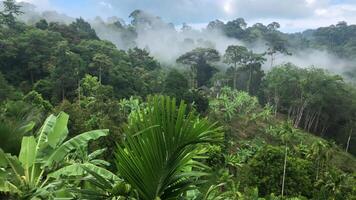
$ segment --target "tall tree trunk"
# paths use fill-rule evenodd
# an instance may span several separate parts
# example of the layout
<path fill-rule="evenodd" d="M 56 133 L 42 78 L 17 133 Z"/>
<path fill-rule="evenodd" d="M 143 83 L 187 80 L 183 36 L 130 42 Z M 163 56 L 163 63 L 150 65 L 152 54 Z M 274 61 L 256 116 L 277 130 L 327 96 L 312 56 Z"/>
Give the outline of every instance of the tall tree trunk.
<path fill-rule="evenodd" d="M 279 98 L 277 94 L 277 88 L 275 88 L 274 100 L 275 104 L 275 116 L 277 116 L 277 114 L 279 103 Z"/>
<path fill-rule="evenodd" d="M 271 57 L 271 69 L 273 67 L 274 61 L 275 57 L 274 59 L 274 54 L 272 52 Z"/>
<path fill-rule="evenodd" d="M 283 171 L 282 186 L 281 193 L 282 199 L 284 195 L 285 181 L 286 174 L 287 158 L 287 144 L 285 144 L 285 151 L 284 164 Z"/>
<path fill-rule="evenodd" d="M 197 67 L 193 66 L 191 66 L 191 87 L 192 89 L 196 89 L 197 87 L 197 79 L 196 81 L 197 77 Z"/>
<path fill-rule="evenodd" d="M 78 79 L 78 102 L 79 108 L 81 104 L 80 105 L 81 99 L 81 90 L 80 79 Z"/>
<path fill-rule="evenodd" d="M 299 127 L 300 123 L 301 120 L 306 106 L 307 105 L 307 101 L 304 101 L 298 110 L 297 116 L 294 126 L 295 128 Z"/>
<path fill-rule="evenodd" d="M 249 77 L 247 87 L 247 91 L 250 95 L 250 90 L 252 78 L 252 68 L 250 65 L 249 70 Z"/>
<path fill-rule="evenodd" d="M 99 66 L 99 82 L 101 85 L 102 81 L 102 68 L 103 67 Z"/>
<path fill-rule="evenodd" d="M 236 84 L 237 80 L 237 63 L 235 63 L 234 66 L 233 82 L 233 89 L 236 89 L 237 87 L 237 82 Z"/>
<path fill-rule="evenodd" d="M 352 133 L 353 131 L 352 127 L 351 130 L 349 134 L 349 136 L 347 142 L 346 148 L 345 151 L 348 152 L 349 147 Z"/>

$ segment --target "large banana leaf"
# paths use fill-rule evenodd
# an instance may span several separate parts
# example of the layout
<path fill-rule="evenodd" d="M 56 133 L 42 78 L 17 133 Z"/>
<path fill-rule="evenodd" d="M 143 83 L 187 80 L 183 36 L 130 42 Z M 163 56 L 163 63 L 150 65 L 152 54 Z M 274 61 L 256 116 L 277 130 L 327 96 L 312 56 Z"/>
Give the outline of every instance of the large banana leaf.
<path fill-rule="evenodd" d="M 63 112 L 62 112 L 56 117 L 56 121 L 55 123 L 52 131 L 48 133 L 48 144 L 53 148 L 54 148 L 59 144 L 64 141 L 64 140 L 67 136 L 68 132 L 67 125 L 69 117 L 70 116 Z"/>
<path fill-rule="evenodd" d="M 175 199 L 190 188 L 196 177 L 203 174 L 191 171 L 198 162 L 190 162 L 197 155 L 196 151 L 198 143 L 218 142 L 222 140 L 222 135 L 221 128 L 211 123 L 206 119 L 201 119 L 192 112 L 187 113 L 187 105 L 182 102 L 177 109 L 175 100 L 168 97 L 156 96 L 148 99 L 148 109 L 144 112 L 137 111 L 132 114 L 130 122 L 124 130 L 126 134 L 126 139 L 122 147 L 118 146 L 116 158 L 118 170 L 121 176 L 131 185 L 137 190 L 141 198 L 145 200 L 150 200 L 158 198 L 165 199 Z"/>
<path fill-rule="evenodd" d="M 89 141 L 98 139 L 99 138 L 105 136 L 107 136 L 109 132 L 108 130 L 93 130 L 95 131 L 91 131 L 83 133 L 65 142 L 57 148 L 55 150 L 47 160 L 45 164 L 45 166 L 51 166 L 53 162 L 58 162 L 62 161 L 65 157 L 69 153 L 74 150 L 81 147 L 85 147 L 87 146 Z"/>
<path fill-rule="evenodd" d="M 96 173 L 107 180 L 116 181 L 120 181 L 120 178 L 111 172 L 105 169 L 106 168 L 99 167 L 90 163 L 76 163 L 62 168 L 54 172 L 49 174 L 48 176 L 57 179 L 64 176 L 70 177 L 71 176 L 82 176 L 86 174 L 86 170 L 84 169 L 88 169 Z"/>
<path fill-rule="evenodd" d="M 34 162 L 35 164 L 35 159 L 36 143 L 37 145 L 35 138 L 32 136 L 28 137 L 23 137 L 22 142 L 21 148 L 19 156 L 19 160 L 21 163 L 24 169 L 28 169 L 33 166 Z"/>
<path fill-rule="evenodd" d="M 46 145 L 48 140 L 48 136 L 53 130 L 54 125 L 55 127 L 56 119 L 57 119 L 54 115 L 50 115 L 45 121 L 40 130 L 38 133 L 37 138 L 36 155 L 36 157 L 39 151 L 39 150 L 45 148 Z"/>

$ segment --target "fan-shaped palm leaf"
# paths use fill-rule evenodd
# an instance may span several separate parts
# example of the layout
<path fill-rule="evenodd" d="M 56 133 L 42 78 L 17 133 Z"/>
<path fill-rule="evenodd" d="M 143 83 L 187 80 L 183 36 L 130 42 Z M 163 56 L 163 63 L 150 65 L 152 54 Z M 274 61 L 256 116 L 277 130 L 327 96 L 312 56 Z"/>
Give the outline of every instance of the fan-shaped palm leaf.
<path fill-rule="evenodd" d="M 196 162 L 191 161 L 197 154 L 198 144 L 204 143 L 217 142 L 221 141 L 222 137 L 221 130 L 215 123 L 211 123 L 206 119 L 201 119 L 192 112 L 187 113 L 187 105 L 182 102 L 177 109 L 175 100 L 168 97 L 159 96 L 149 97 L 147 110 L 138 112 L 131 113 L 129 125 L 124 129 L 127 137 L 122 147 L 118 147 L 116 160 L 118 169 L 121 176 L 131 185 L 136 189 L 142 199 L 151 200 L 156 198 L 167 199 L 175 199 L 184 192 L 188 190 L 197 176 L 201 176 L 203 173 L 193 172 L 194 169 L 202 167 Z"/>

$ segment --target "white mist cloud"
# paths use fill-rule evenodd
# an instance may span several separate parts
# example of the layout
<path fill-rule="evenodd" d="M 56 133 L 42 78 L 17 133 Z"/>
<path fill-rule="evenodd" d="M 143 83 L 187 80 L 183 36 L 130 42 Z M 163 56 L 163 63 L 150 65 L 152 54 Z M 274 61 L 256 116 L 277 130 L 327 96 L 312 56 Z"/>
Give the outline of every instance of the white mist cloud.
<path fill-rule="evenodd" d="M 51 5 L 50 0 L 15 0 L 18 2 L 22 2 L 29 3 L 35 5 L 37 9 L 42 10 L 54 9 L 53 8 Z"/>

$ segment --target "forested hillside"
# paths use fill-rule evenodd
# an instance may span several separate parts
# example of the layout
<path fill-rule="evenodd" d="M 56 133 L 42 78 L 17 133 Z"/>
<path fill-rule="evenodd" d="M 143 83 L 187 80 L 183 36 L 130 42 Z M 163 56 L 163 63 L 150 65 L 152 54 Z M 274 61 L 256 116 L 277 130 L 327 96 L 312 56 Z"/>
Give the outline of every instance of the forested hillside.
<path fill-rule="evenodd" d="M 127 24 L 121 20 L 88 22 L 81 17 L 68 24 L 38 15 L 30 21 L 24 21 L 25 9 L 13 0 L 5 0 L 0 15 L 0 199 L 141 199 L 145 200 L 182 199 L 210 200 L 221 199 L 262 199 L 271 200 L 298 199 L 335 200 L 356 199 L 356 89 L 355 85 L 356 27 L 342 22 L 330 26 L 293 34 L 279 32 L 279 23 L 247 25 L 242 18 L 224 23 L 218 20 L 210 22 L 205 30 L 197 31 L 186 25 L 179 31 L 171 24 L 138 9 L 131 13 L 131 22 Z M 291 57 L 298 61 L 303 52 L 324 52 L 342 61 L 342 68 L 335 66 L 301 66 L 283 59 Z M 162 38 L 161 43 L 151 36 L 159 33 L 171 36 L 158 35 Z"/>

